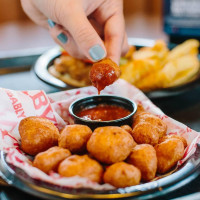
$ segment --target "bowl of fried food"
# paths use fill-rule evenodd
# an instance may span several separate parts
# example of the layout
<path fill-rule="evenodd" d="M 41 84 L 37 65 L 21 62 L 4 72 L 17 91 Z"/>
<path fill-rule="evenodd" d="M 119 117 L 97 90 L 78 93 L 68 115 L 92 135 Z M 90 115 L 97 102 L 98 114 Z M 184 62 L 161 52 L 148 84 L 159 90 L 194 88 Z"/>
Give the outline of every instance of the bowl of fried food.
<path fill-rule="evenodd" d="M 138 39 L 129 38 L 130 49 L 126 56 L 121 57 L 120 63 L 121 75 L 118 72 L 116 75 L 134 85 L 146 93 L 150 98 L 174 95 L 178 94 L 187 90 L 191 85 L 196 83 L 199 77 L 199 41 L 192 39 L 186 41 L 179 45 L 170 45 L 174 48 L 168 48 L 168 44 L 161 40 L 151 42 L 150 46 L 147 41 L 138 46 L 138 43 L 133 43 Z M 36 75 L 42 80 L 50 84 L 63 89 L 74 87 L 82 87 L 91 85 L 91 79 L 90 74 L 93 64 L 90 60 L 80 60 L 72 57 L 63 50 L 59 48 L 54 49 L 50 50 L 41 56 L 37 61 L 34 67 Z"/>
<path fill-rule="evenodd" d="M 21 149 L 26 153 L 33 156 L 33 166 L 48 174 L 53 171 L 64 177 L 72 177 L 77 176 L 86 178 L 91 181 L 101 184 L 107 183 L 117 188 L 124 188 L 140 184 L 151 181 L 157 176 L 168 173 L 173 170 L 179 160 L 183 157 L 185 148 L 187 147 L 187 141 L 183 137 L 176 135 L 166 135 L 167 131 L 167 125 L 159 117 L 147 112 L 140 105 L 138 110 L 133 117 L 133 122 L 131 126 L 127 125 L 119 126 L 109 126 L 98 127 L 93 130 L 86 125 L 79 124 L 67 125 L 59 132 L 55 125 L 47 119 L 39 117 L 27 117 L 20 121 L 19 128 L 19 133 L 21 137 Z"/>
<path fill-rule="evenodd" d="M 200 164 L 199 153 L 199 148 L 197 148 L 197 153 L 191 155 L 186 162 L 186 155 L 192 148 L 185 134 L 183 138 L 180 132 L 171 132 L 171 125 L 163 116 L 150 113 L 148 108 L 144 109 L 142 105 L 138 102 L 137 107 L 137 112 L 134 104 L 132 105 L 133 113 L 131 123 L 115 124 L 111 124 L 107 123 L 102 126 L 90 127 L 89 124 L 78 124 L 78 122 L 73 124 L 64 124 L 58 128 L 53 122 L 46 118 L 35 116 L 30 116 L 20 120 L 18 128 L 19 132 L 19 143 L 14 142 L 16 149 L 12 147 L 8 153 L 1 152 L 1 159 L 0 168 L 7 180 L 11 180 L 12 184 L 35 195 L 53 199 L 72 198 L 102 198 L 106 199 L 111 198 L 121 198 L 133 196 L 142 196 L 146 199 L 155 195 L 162 194 L 161 189 L 166 192 L 168 188 L 177 187 L 184 182 L 191 179 L 190 175 L 194 176 Z M 87 97 L 74 101 L 74 105 L 83 101 L 84 108 L 88 108 L 87 99 L 92 105 L 91 100 L 97 103 L 96 106 L 102 105 L 93 97 L 99 98 L 103 98 L 103 95 L 98 95 L 88 98 Z M 109 95 L 105 97 L 112 107 L 116 102 L 117 96 L 113 102 L 111 95 L 108 100 Z M 78 107 L 77 111 L 88 117 L 88 112 Z M 117 106 L 122 106 L 122 101 L 119 97 Z M 125 107 L 131 106 L 126 101 Z M 103 105 L 103 109 L 107 106 L 108 105 Z"/>

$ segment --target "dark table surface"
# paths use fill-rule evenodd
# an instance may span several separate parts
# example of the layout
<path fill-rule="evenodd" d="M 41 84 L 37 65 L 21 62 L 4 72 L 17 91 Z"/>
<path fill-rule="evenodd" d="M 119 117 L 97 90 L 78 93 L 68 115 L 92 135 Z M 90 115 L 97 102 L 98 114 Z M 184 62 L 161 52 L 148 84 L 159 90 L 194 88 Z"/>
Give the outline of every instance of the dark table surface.
<path fill-rule="evenodd" d="M 167 115 L 185 124 L 195 130 L 200 132 L 200 82 L 198 86 L 190 90 L 183 94 L 171 97 L 156 99 L 152 99 L 153 103 L 163 110 Z M 41 89 L 49 93 L 60 91 L 59 89 L 51 86 L 45 83 L 38 79 L 34 73 L 30 68 L 26 68 L 26 70 L 18 72 L 5 74 L 0 75 L 0 87 L 2 87 L 17 90 L 33 90 L 37 89 L 41 90 Z M 181 188 L 162 197 L 156 198 L 157 199 L 171 199 L 176 198 L 193 193 L 200 191 L 200 175 L 196 179 Z M 28 199 L 30 200 L 35 199 L 39 199 L 10 186 L 0 186 L 0 199 L 5 200 L 14 200 L 18 199 L 23 200 Z M 199 197 L 200 200 L 200 194 Z"/>

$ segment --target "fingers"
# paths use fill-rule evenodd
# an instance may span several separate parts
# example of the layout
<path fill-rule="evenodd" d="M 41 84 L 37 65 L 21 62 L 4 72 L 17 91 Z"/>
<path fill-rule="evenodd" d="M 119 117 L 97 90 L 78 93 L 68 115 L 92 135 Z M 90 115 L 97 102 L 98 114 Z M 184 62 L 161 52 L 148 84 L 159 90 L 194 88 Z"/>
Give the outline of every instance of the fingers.
<path fill-rule="evenodd" d="M 78 6 L 74 8 L 74 12 L 70 11 L 70 15 L 66 13 L 63 20 L 63 25 L 70 33 L 73 37 L 74 40 L 81 51 L 86 57 L 94 61 L 97 61 L 102 59 L 107 56 L 106 55 L 106 50 L 104 45 L 103 42 L 98 34 L 88 20 L 85 14 L 83 9 Z M 70 20 L 67 19 L 71 18 L 70 19 Z"/>
<path fill-rule="evenodd" d="M 107 51 L 107 56 L 118 64 L 119 62 L 122 50 L 123 42 L 124 44 L 124 49 L 126 52 L 126 38 L 124 38 L 124 24 L 123 15 L 119 14 L 111 17 L 106 21 L 104 29 L 105 39 L 105 44 Z"/>
<path fill-rule="evenodd" d="M 72 56 L 77 58 L 84 59 L 86 58 L 81 52 L 76 44 L 76 43 L 70 33 L 63 28 L 62 26 L 55 24 L 52 20 L 48 19 L 49 29 L 51 35 L 55 42 L 57 43 L 64 49 Z"/>
<path fill-rule="evenodd" d="M 129 46 L 128 42 L 127 35 L 128 34 L 124 33 L 124 38 L 122 47 L 122 51 L 121 55 L 124 56 L 126 55 L 129 50 Z"/>
<path fill-rule="evenodd" d="M 80 50 L 70 33 L 63 28 L 62 26 L 55 24 L 52 20 L 48 19 L 49 29 L 51 35 L 55 42 L 57 43 L 65 49 L 71 56 L 81 59 L 86 59 L 86 57 L 82 54 Z M 126 33 L 125 32 L 124 36 L 122 48 L 122 56 L 126 54 L 128 52 L 129 48 L 127 37 Z M 99 35 L 103 36 L 102 30 L 98 29 L 98 26 L 96 29 L 96 24 L 92 22 L 93 26 L 98 33 Z"/>
<path fill-rule="evenodd" d="M 48 28 L 47 22 L 47 18 L 36 8 L 32 1 L 22 0 L 21 0 L 21 4 L 25 13 L 29 16 L 29 18 L 35 22 L 37 24 L 46 28 Z"/>

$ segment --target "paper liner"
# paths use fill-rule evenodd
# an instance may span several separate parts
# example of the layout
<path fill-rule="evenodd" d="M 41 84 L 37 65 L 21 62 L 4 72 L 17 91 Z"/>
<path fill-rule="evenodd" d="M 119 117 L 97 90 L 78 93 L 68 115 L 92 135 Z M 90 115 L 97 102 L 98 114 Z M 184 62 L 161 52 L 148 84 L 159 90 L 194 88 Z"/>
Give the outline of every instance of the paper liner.
<path fill-rule="evenodd" d="M 24 118 L 30 116 L 36 116 L 45 117 L 49 119 L 60 129 L 69 124 L 73 124 L 73 120 L 69 113 L 68 108 L 73 101 L 84 96 L 97 95 L 97 89 L 91 86 L 79 89 L 70 90 L 47 95 L 42 91 L 16 91 L 0 88 L 0 94 L 1 98 L 0 103 L 0 148 L 7 153 L 7 162 L 24 170 L 27 174 L 33 178 L 57 185 L 78 188 L 82 187 L 100 190 L 105 190 L 114 189 L 114 187 L 108 184 L 101 185 L 97 183 L 92 182 L 85 178 L 78 177 L 64 178 L 53 172 L 48 175 L 31 165 L 31 162 L 25 154 L 20 149 L 20 136 L 18 130 L 19 122 Z M 139 90 L 124 80 L 120 79 L 112 85 L 106 88 L 101 94 L 108 94 L 122 96 L 130 99 L 142 105 L 146 111 L 156 115 L 166 123 L 168 127 L 167 134 L 176 134 L 184 137 L 189 144 L 185 151 L 183 159 L 177 163 L 181 165 L 195 152 L 197 143 L 199 139 L 199 133 L 193 130 L 181 123 L 167 116 L 157 107 Z"/>

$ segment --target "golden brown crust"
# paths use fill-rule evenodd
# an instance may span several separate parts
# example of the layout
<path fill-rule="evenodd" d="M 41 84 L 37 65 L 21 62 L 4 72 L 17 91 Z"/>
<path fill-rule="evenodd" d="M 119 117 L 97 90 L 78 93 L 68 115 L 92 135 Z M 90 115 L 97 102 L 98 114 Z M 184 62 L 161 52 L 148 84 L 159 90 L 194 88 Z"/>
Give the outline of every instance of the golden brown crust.
<path fill-rule="evenodd" d="M 128 164 L 124 162 L 118 162 L 108 167 L 105 172 L 103 178 L 105 183 L 108 183 L 118 188 L 122 188 L 131 186 L 139 184 L 141 179 L 141 173 L 139 169 L 132 165 Z"/>
<path fill-rule="evenodd" d="M 19 131 L 21 138 L 21 148 L 24 152 L 29 154 L 31 155 L 35 155 L 48 149 L 51 147 L 56 146 L 58 142 L 59 132 L 55 125 L 49 120 L 45 118 L 37 117 L 32 116 L 34 117 L 29 117 L 25 118 L 20 122 L 19 127 Z"/>
<path fill-rule="evenodd" d="M 188 147 L 187 146 L 187 142 L 185 138 L 178 135 L 166 135 L 168 136 L 163 136 L 163 137 L 159 139 L 159 143 L 161 143 L 167 140 L 168 139 L 174 138 L 179 139 L 183 142 L 184 148 Z"/>
<path fill-rule="evenodd" d="M 141 104 L 137 104 L 137 110 L 135 114 L 134 115 L 134 120 L 136 116 L 144 112 L 146 112 Z"/>
<path fill-rule="evenodd" d="M 133 139 L 131 135 L 126 131 L 119 127 L 109 126 L 107 127 L 100 127 L 94 130 L 94 131 L 87 144 L 87 149 L 89 153 L 93 156 L 99 161 L 107 164 L 111 164 L 113 163 L 122 161 L 126 159 L 131 151 L 131 150 L 136 144 Z"/>
<path fill-rule="evenodd" d="M 36 156 L 33 162 L 33 166 L 37 167 L 38 168 L 43 171 L 43 172 L 48 173 L 53 170 L 53 171 L 57 171 L 57 168 L 61 161 L 62 161 L 71 155 L 70 151 L 66 149 L 59 147 L 55 146 L 47 150 L 36 155 Z"/>
<path fill-rule="evenodd" d="M 67 177 L 78 176 L 87 178 L 92 181 L 96 182 L 101 183 L 103 174 L 103 168 L 97 161 L 90 158 L 89 157 L 88 155 L 78 156 L 80 155 L 72 155 L 61 162 L 58 168 L 58 173 L 62 176 Z"/>
<path fill-rule="evenodd" d="M 183 142 L 179 139 L 172 138 L 167 140 L 159 144 L 154 147 L 155 148 L 158 161 L 157 170 L 158 173 L 165 173 L 170 170 L 176 165 L 179 160 L 181 160 L 184 154 L 184 147 Z"/>
<path fill-rule="evenodd" d="M 59 138 L 58 141 L 59 146 L 65 148 L 69 149 L 72 153 L 84 152 L 86 150 L 86 146 L 87 142 L 92 134 L 92 132 L 90 128 L 88 126 L 84 125 L 78 125 L 74 124 L 76 125 L 68 125 L 63 129 L 62 130 Z"/>
<path fill-rule="evenodd" d="M 154 126 L 158 131 L 159 135 L 159 137 L 164 137 L 162 136 L 166 135 L 167 129 L 167 125 L 158 117 L 154 115 L 149 113 L 144 112 L 140 114 L 139 114 L 135 119 L 133 127 L 137 125 L 137 123 L 143 122 L 147 122 Z"/>
<path fill-rule="evenodd" d="M 124 125 L 120 127 L 125 130 L 129 133 L 132 134 L 132 128 L 128 125 Z"/>
<path fill-rule="evenodd" d="M 110 59 L 108 58 L 106 58 L 98 62 L 94 63 L 90 71 L 90 79 L 92 83 L 92 85 L 98 89 L 98 91 L 104 90 L 103 89 L 107 86 L 112 84 L 112 83 L 118 79 L 121 73 L 120 68 L 117 64 Z"/>
<path fill-rule="evenodd" d="M 142 180 L 144 181 L 148 181 L 152 180 L 155 176 L 157 168 L 157 161 L 156 152 L 152 145 L 146 144 L 140 144 L 142 145 L 138 145 L 133 148 L 128 158 L 127 162 L 135 166 L 139 169 L 140 169 L 142 176 Z"/>
<path fill-rule="evenodd" d="M 151 114 L 148 112 L 147 112 L 143 111 L 145 112 L 140 112 L 135 115 L 134 115 L 132 127 L 133 128 L 139 123 L 144 121 L 142 120 L 141 120 L 143 115 L 147 114 Z"/>
<path fill-rule="evenodd" d="M 149 144 L 153 145 L 153 146 L 157 144 L 159 139 L 159 135 L 157 130 L 154 126 L 149 123 L 145 122 L 141 122 L 137 124 L 134 128 L 132 132 L 132 135 L 134 139 L 137 142 L 135 143 L 142 144 Z"/>

